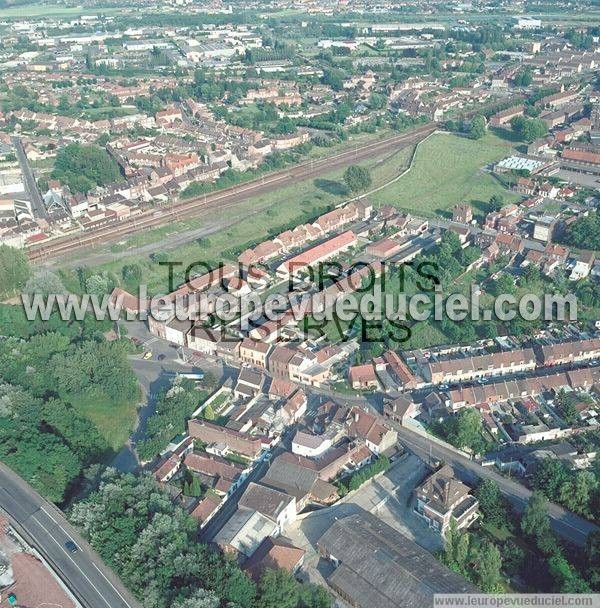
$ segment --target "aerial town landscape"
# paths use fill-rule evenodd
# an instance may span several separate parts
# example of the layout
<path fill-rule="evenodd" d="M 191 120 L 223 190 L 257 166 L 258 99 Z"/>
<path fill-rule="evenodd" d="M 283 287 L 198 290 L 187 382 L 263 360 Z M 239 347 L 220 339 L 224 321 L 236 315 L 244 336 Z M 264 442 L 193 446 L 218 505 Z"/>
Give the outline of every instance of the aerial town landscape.
<path fill-rule="evenodd" d="M 0 608 L 412 608 L 459 605 L 532 605 L 533 598 L 553 597 L 553 605 L 600 606 L 600 251 L 600 7 L 595 0 L 342 0 L 251 0 L 241 3 L 187 0 L 47 0 L 0 0 Z"/>

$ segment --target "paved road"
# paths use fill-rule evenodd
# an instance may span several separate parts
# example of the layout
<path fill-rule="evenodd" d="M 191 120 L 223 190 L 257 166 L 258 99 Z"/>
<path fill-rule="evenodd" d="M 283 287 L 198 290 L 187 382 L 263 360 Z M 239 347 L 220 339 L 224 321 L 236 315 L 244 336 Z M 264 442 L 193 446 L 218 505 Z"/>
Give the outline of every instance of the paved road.
<path fill-rule="evenodd" d="M 523 511 L 532 492 L 519 483 L 504 477 L 491 468 L 483 467 L 477 463 L 409 429 L 395 425 L 400 441 L 416 454 L 428 462 L 430 456 L 451 465 L 461 477 L 468 481 L 475 481 L 479 479 L 491 479 L 497 483 L 503 493 L 510 501 L 518 512 Z M 588 534 L 600 528 L 553 503 L 549 504 L 549 513 L 553 529 L 558 535 L 579 546 L 585 546 Z"/>
<path fill-rule="evenodd" d="M 60 577 L 84 608 L 141 608 L 112 571 L 104 565 L 99 557 L 66 520 L 60 511 L 41 497 L 25 482 L 0 462 L 0 508 L 4 511 L 23 538 L 40 553 Z M 72 555 L 63 544 L 68 540 L 73 540 L 80 549 Z"/>
<path fill-rule="evenodd" d="M 36 180 L 24 150 L 21 140 L 17 137 L 13 137 L 12 142 L 15 148 L 17 157 L 19 161 L 24 182 L 24 184 L 30 200 L 34 217 L 39 218 L 48 218 L 48 214 L 39 191 Z"/>

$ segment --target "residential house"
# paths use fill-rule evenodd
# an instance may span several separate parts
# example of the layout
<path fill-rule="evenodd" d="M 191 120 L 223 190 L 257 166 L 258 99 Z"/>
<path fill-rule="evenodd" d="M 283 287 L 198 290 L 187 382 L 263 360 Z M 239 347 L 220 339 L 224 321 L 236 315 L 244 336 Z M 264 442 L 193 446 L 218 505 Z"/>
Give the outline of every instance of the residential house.
<path fill-rule="evenodd" d="M 428 522 L 429 526 L 443 535 L 449 527 L 452 519 L 454 519 L 459 529 L 466 528 L 478 518 L 478 500 L 470 494 L 471 488 L 454 477 L 454 472 L 450 465 L 445 465 L 426 479 L 423 483 L 414 490 L 415 505 L 414 509 L 416 513 Z"/>

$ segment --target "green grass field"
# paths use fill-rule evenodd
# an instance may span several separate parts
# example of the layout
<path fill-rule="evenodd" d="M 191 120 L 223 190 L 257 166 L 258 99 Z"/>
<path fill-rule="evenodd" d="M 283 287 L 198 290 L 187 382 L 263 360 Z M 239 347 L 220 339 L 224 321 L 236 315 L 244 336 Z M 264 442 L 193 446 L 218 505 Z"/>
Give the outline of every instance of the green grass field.
<path fill-rule="evenodd" d="M 492 194 L 501 193 L 507 201 L 518 198 L 504 189 L 489 173 L 482 172 L 481 167 L 510 153 L 510 144 L 492 134 L 477 142 L 453 135 L 439 134 L 428 139 L 417 151 L 413 167 L 408 173 L 370 197 L 377 204 L 389 203 L 421 215 L 431 216 L 446 212 L 458 201 L 467 201 L 474 205 L 476 212 L 483 213 Z M 292 224 L 299 224 L 324 211 L 328 206 L 340 203 L 350 197 L 342 183 L 343 170 L 337 170 L 314 180 L 308 180 L 262 196 L 252 198 L 232 209 L 224 209 L 219 212 L 218 219 L 228 221 L 231 225 L 203 239 L 195 240 L 168 250 L 170 260 L 184 263 L 174 278 L 178 284 L 182 282 L 185 265 L 197 261 L 210 261 L 233 260 L 232 252 L 262 240 Z M 124 264 L 139 263 L 143 271 L 142 282 L 147 284 L 150 294 L 164 293 L 168 289 L 167 268 L 153 261 L 145 254 L 132 254 L 98 267 L 98 271 L 106 270 L 119 276 Z M 374 188 L 386 184 L 398 176 L 407 167 L 413 148 L 407 148 L 361 163 L 371 171 Z M 134 236 L 123 242 L 104 248 L 118 256 L 129 249 L 158 242 L 182 231 L 202 227 L 207 221 L 200 218 L 166 226 Z M 74 272 L 67 272 L 67 283 L 72 283 Z"/>
<path fill-rule="evenodd" d="M 115 404 L 103 403 L 94 398 L 83 399 L 79 398 L 70 400 L 78 413 L 85 417 L 93 423 L 112 449 L 117 453 L 127 441 L 137 420 L 137 403 L 126 402 Z"/>
<path fill-rule="evenodd" d="M 403 209 L 428 216 L 445 215 L 457 202 L 467 202 L 472 204 L 476 212 L 484 213 L 490 197 L 495 194 L 501 194 L 507 202 L 520 198 L 508 191 L 490 174 L 481 169 L 491 162 L 499 160 L 511 152 L 511 144 L 492 134 L 487 134 L 483 139 L 476 141 L 450 134 L 435 134 L 421 144 L 417 150 L 412 168 L 406 175 L 386 188 L 372 195 L 373 202 L 383 204 L 391 204 Z"/>

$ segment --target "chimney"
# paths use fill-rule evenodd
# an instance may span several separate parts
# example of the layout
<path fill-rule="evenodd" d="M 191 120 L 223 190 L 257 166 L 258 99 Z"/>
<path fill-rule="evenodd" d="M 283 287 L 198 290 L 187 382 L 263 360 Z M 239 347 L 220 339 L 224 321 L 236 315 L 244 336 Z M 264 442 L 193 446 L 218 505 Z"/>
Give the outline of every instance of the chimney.
<path fill-rule="evenodd" d="M 443 483 L 443 500 L 444 504 L 448 504 L 449 500 L 450 482 L 449 480 L 444 480 Z"/>

